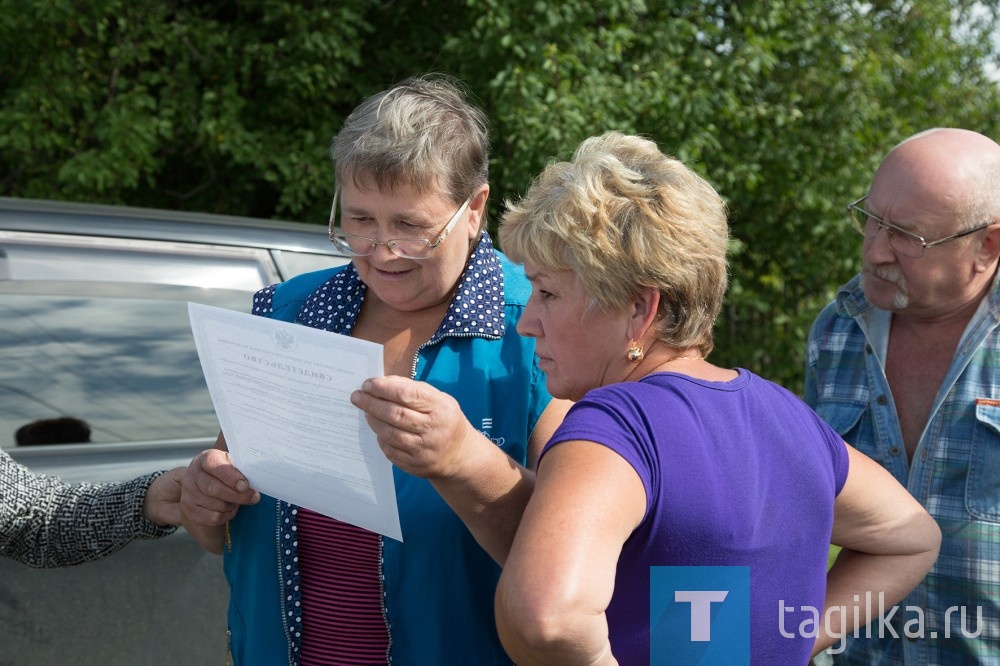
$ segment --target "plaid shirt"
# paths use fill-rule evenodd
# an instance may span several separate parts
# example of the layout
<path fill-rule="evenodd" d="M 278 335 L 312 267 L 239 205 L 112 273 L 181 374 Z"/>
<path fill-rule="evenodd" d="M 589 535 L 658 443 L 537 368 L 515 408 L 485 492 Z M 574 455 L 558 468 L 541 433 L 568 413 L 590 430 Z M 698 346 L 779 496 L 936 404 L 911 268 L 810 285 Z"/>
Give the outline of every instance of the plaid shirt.
<path fill-rule="evenodd" d="M 111 484 L 68 484 L 55 477 L 36 475 L 0 450 L 0 556 L 10 558 L 33 567 L 45 568 L 73 565 L 111 555 L 136 538 L 150 539 L 172 533 L 175 527 L 159 527 L 145 518 L 142 509 L 146 491 L 161 471 L 128 482 Z"/>
<path fill-rule="evenodd" d="M 864 628 L 848 639 L 845 653 L 835 657 L 835 663 L 872 665 L 895 664 L 917 665 L 1000 664 L 1000 330 L 1000 282 L 996 281 L 965 330 L 937 396 L 912 460 L 908 461 L 884 367 L 891 314 L 873 307 L 865 298 L 857 275 L 818 316 L 809 337 L 804 399 L 851 444 L 884 466 L 928 511 L 940 525 L 943 537 L 939 558 L 925 580 L 900 604 L 890 622 L 870 624 L 870 638 Z"/>

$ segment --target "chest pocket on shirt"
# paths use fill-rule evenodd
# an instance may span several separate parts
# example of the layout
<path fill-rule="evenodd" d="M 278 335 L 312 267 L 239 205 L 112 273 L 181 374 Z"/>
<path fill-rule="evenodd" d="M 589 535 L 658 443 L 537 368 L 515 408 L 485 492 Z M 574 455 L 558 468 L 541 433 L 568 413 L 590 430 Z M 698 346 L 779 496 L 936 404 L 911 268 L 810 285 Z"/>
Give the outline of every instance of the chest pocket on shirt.
<path fill-rule="evenodd" d="M 876 452 L 857 446 L 857 442 L 866 442 L 870 444 L 874 442 L 871 419 L 864 419 L 867 409 L 867 403 L 859 400 L 838 400 L 834 401 L 827 399 L 819 402 L 814 408 L 818 415 L 847 442 L 856 448 L 863 451 L 870 457 L 877 458 Z"/>
<path fill-rule="evenodd" d="M 996 522 L 1000 522 L 1000 406 L 984 404 L 977 404 L 976 410 L 977 425 L 974 432 L 966 486 L 966 507 L 970 514 L 979 519 Z"/>

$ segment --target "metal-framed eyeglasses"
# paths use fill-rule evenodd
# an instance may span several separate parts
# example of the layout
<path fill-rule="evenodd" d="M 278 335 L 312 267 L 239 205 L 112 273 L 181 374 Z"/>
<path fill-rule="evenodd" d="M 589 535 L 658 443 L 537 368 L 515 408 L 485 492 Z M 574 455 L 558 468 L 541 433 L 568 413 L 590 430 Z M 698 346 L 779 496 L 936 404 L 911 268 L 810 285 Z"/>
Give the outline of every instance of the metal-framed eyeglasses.
<path fill-rule="evenodd" d="M 395 255 L 405 259 L 419 260 L 428 258 L 433 250 L 441 244 L 456 225 L 471 203 L 471 197 L 466 199 L 434 241 L 424 238 L 400 238 L 381 241 L 363 236 L 344 233 L 336 227 L 337 206 L 339 193 L 339 188 L 334 195 L 329 221 L 329 239 L 337 249 L 351 256 L 368 256 L 374 253 L 378 245 L 384 245 Z"/>
<path fill-rule="evenodd" d="M 929 241 L 917 234 L 887 222 L 867 211 L 862 205 L 868 196 L 866 195 L 847 205 L 848 212 L 854 229 L 867 239 L 873 239 L 881 228 L 885 230 L 891 247 L 900 254 L 912 258 L 919 258 L 923 257 L 925 250 L 979 231 L 991 225 L 990 222 L 933 241 Z"/>

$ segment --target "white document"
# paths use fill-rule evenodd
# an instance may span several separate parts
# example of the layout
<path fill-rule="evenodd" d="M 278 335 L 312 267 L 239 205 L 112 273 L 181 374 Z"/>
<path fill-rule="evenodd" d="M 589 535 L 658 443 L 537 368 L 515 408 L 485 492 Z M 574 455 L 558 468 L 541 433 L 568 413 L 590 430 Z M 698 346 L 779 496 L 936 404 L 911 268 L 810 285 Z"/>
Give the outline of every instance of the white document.
<path fill-rule="evenodd" d="M 382 345 L 300 325 L 189 302 L 189 314 L 195 341 L 207 385 L 233 461 L 257 491 L 402 541 L 391 463 L 383 454 L 361 410 L 350 404 L 349 397 L 368 377 L 383 376 Z"/>

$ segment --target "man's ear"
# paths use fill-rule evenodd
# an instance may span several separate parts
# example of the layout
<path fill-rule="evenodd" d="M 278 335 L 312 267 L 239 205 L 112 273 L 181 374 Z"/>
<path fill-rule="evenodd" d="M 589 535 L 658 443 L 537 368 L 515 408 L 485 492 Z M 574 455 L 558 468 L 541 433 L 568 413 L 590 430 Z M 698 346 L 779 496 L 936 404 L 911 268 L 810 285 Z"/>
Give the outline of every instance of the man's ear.
<path fill-rule="evenodd" d="M 991 272 L 995 270 L 997 266 L 998 258 L 1000 258 L 1000 220 L 995 220 L 992 226 L 986 229 L 987 232 L 980 245 L 979 250 L 976 256 L 975 264 L 977 272 Z"/>

